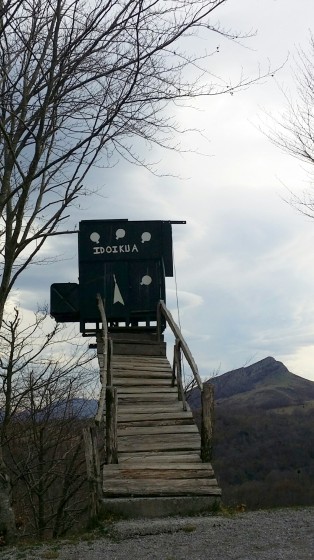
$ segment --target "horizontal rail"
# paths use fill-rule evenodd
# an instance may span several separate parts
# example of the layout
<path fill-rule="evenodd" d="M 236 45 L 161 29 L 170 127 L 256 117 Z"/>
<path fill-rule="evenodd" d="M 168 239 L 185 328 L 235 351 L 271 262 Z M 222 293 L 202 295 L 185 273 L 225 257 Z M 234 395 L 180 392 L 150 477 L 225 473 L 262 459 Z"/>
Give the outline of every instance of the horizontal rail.
<path fill-rule="evenodd" d="M 198 368 L 192 355 L 179 327 L 174 320 L 170 312 L 167 308 L 164 301 L 160 300 L 158 304 L 157 311 L 157 321 L 159 337 L 161 332 L 161 315 L 165 318 L 175 337 L 179 341 L 181 349 L 190 367 L 198 387 L 202 392 L 203 384 L 198 371 Z"/>

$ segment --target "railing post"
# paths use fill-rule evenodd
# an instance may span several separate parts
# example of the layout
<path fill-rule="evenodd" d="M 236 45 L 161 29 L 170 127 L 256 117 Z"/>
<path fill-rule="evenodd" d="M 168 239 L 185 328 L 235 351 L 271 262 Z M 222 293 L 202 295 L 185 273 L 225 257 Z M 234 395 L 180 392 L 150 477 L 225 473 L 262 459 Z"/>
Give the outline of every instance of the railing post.
<path fill-rule="evenodd" d="M 112 365 L 113 344 L 112 338 L 109 337 L 108 340 L 108 348 L 107 367 L 107 386 L 109 386 L 113 385 Z"/>
<path fill-rule="evenodd" d="M 83 433 L 85 452 L 88 485 L 89 487 L 89 519 L 91 521 L 97 517 L 99 513 L 102 495 L 99 455 L 97 445 L 96 428 L 91 426 L 83 429 Z"/>
<path fill-rule="evenodd" d="M 203 388 L 201 392 L 201 403 L 202 407 L 201 424 L 201 458 L 203 462 L 209 462 L 212 460 L 213 448 L 213 435 L 214 413 L 214 387 L 210 384 L 203 384 Z"/>
<path fill-rule="evenodd" d="M 157 334 L 158 342 L 161 342 L 161 307 L 160 302 L 158 302 L 157 307 Z"/>
<path fill-rule="evenodd" d="M 176 342 L 174 350 L 175 356 L 176 368 L 176 372 L 178 391 L 178 400 L 182 402 L 183 408 L 186 412 L 187 408 L 186 401 L 183 387 L 182 378 L 181 356 L 180 341 L 179 339 L 176 339 Z"/>
<path fill-rule="evenodd" d="M 117 389 L 112 386 L 107 386 L 106 389 L 106 464 L 118 463 L 118 455 L 117 432 L 117 407 L 118 403 L 117 394 Z"/>
<path fill-rule="evenodd" d="M 102 332 L 97 334 L 97 352 L 100 370 L 100 376 L 101 386 L 100 395 L 98 403 L 98 409 L 95 417 L 95 421 L 98 426 L 102 421 L 105 399 L 105 389 L 108 382 L 107 376 L 109 367 L 108 366 L 108 330 L 106 317 L 104 303 L 99 293 L 97 293 L 97 301 L 100 314 L 102 322 Z"/>
<path fill-rule="evenodd" d="M 172 382 L 171 384 L 173 388 L 175 385 L 176 378 L 177 364 L 176 348 L 176 344 L 175 343 L 173 350 L 173 358 L 172 375 Z"/>

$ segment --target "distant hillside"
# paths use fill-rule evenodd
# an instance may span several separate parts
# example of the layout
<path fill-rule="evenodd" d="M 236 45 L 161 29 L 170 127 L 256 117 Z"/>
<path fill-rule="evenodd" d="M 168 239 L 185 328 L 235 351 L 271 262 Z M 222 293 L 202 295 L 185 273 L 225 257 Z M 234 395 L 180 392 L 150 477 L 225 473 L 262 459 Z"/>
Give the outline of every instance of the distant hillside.
<path fill-rule="evenodd" d="M 314 431 L 314 383 L 291 373 L 283 364 L 272 357 L 268 357 L 252 365 L 235 370 L 209 380 L 215 387 L 215 435 L 213 463 L 216 475 L 223 492 L 223 499 L 226 504 L 246 503 L 248 507 L 255 508 L 281 506 L 314 505 L 314 455 L 313 451 Z M 200 390 L 194 389 L 190 394 L 188 401 L 199 425 L 200 417 Z"/>
<path fill-rule="evenodd" d="M 212 378 L 208 381 L 214 385 L 215 391 L 215 400 L 217 406 L 227 405 L 233 407 L 256 407 L 266 409 L 278 409 L 284 407 L 310 405 L 314 405 L 314 382 L 305 379 L 292 373 L 280 362 L 271 357 L 267 357 L 257 363 L 231 371 L 217 377 Z M 189 397 L 190 406 L 194 409 L 200 408 L 200 395 L 198 390 L 194 389 Z"/>

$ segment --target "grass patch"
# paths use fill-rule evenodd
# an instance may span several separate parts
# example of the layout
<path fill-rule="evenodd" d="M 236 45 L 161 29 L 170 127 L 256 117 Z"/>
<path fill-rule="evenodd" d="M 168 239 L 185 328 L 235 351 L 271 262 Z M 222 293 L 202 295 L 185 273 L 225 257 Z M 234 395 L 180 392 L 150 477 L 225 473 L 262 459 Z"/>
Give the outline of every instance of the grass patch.
<path fill-rule="evenodd" d="M 196 526 L 194 525 L 187 525 L 183 527 L 182 530 L 183 531 L 187 533 L 190 533 L 195 531 L 196 530 Z"/>
<path fill-rule="evenodd" d="M 42 558 L 45 559 L 49 560 L 58 558 L 59 556 L 59 551 L 55 550 L 46 550 L 46 551 L 42 553 Z"/>

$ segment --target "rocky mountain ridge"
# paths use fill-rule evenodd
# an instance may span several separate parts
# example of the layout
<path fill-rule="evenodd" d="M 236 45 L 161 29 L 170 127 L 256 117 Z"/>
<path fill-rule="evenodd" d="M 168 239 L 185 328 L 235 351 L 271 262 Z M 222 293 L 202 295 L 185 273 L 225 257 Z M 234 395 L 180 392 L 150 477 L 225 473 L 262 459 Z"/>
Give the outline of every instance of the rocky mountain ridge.
<path fill-rule="evenodd" d="M 227 372 L 219 376 L 211 378 L 207 382 L 213 384 L 215 391 L 215 400 L 217 406 L 226 405 L 234 407 L 256 407 L 264 409 L 274 409 L 286 407 L 305 406 L 314 406 L 314 382 L 303 378 L 290 372 L 282 362 L 276 360 L 272 357 L 268 357 L 251 365 Z M 200 407 L 200 395 L 198 389 L 193 389 L 189 396 L 189 403 L 193 410 Z"/>

